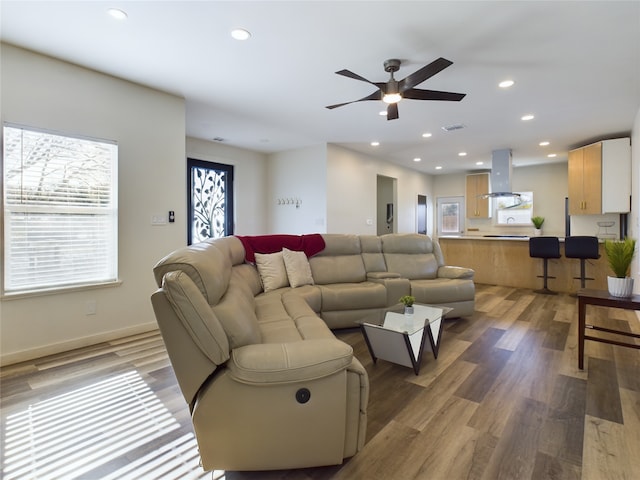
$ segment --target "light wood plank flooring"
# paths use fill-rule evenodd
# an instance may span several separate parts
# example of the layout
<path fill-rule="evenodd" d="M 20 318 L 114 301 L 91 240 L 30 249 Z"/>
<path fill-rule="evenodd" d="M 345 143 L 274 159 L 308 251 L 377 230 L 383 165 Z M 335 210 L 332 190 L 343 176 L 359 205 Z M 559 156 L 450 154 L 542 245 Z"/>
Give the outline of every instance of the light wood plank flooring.
<path fill-rule="evenodd" d="M 187 410 L 157 331 L 3 368 L 1 372 L 2 442 L 2 478 L 161 479 L 203 478 L 250 479 L 382 479 L 581 479 L 640 479 L 640 351 L 587 341 L 585 371 L 577 369 L 577 300 L 567 295 L 545 296 L 523 289 L 478 285 L 474 317 L 446 321 L 438 360 L 426 354 L 418 377 L 411 369 L 380 361 L 373 365 L 361 334 L 357 329 L 336 332 L 339 337 L 350 344 L 370 374 L 371 389 L 367 443 L 363 451 L 340 466 L 271 472 L 203 472 L 198 465 L 196 445 Z M 589 306 L 589 323 L 614 322 L 618 328 L 640 333 L 640 323 L 633 312 Z"/>

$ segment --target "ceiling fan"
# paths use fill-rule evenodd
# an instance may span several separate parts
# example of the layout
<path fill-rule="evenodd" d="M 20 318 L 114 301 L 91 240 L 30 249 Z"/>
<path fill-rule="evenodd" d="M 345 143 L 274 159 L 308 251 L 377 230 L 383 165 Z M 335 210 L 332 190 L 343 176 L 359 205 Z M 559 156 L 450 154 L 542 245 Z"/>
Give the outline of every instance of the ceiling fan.
<path fill-rule="evenodd" d="M 377 86 L 377 90 L 371 94 L 358 100 L 327 106 L 326 109 L 332 109 L 353 103 L 370 100 L 381 100 L 388 104 L 387 111 L 387 120 L 393 120 L 399 118 L 398 111 L 398 102 L 402 99 L 454 101 L 461 101 L 466 94 L 429 90 L 415 89 L 416 86 L 453 64 L 454 63 L 441 57 L 399 81 L 394 78 L 394 72 L 398 71 L 402 61 L 394 58 L 384 61 L 384 70 L 390 74 L 390 79 L 385 83 L 371 81 L 346 69 L 334 73 L 361 81 Z"/>

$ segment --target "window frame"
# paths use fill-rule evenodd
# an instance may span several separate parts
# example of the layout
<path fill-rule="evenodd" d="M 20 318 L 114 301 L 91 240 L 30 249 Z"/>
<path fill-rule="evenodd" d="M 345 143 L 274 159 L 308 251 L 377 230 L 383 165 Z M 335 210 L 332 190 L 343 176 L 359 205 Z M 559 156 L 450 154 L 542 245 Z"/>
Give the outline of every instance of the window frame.
<path fill-rule="evenodd" d="M 118 145 L 116 141 L 8 122 L 2 122 L 2 171 L 3 179 L 0 183 L 0 203 L 2 210 L 2 221 L 0 221 L 0 236 L 3 240 L 0 255 L 2 270 L 0 277 L 0 298 L 9 299 L 51 294 L 120 285 L 118 245 L 119 240 L 118 221 L 118 172 L 119 156 Z M 74 205 L 68 206 L 53 203 L 49 206 L 46 202 L 42 205 L 20 205 L 7 201 L 7 180 L 5 173 L 7 166 L 5 129 L 8 128 L 38 134 L 60 137 L 73 140 L 94 142 L 108 147 L 110 156 L 108 174 L 109 182 L 108 186 L 109 202 L 107 207 Z M 106 218 L 106 226 L 99 230 L 106 242 L 107 248 L 111 254 L 104 270 L 104 278 L 94 275 L 100 268 L 94 270 L 84 278 L 74 277 L 73 281 L 44 283 L 40 285 L 16 285 L 13 289 L 8 283 L 8 269 L 11 261 L 8 234 L 8 224 L 11 220 L 10 212 L 27 212 L 32 213 L 47 212 L 56 211 L 55 217 L 58 222 L 68 214 L 70 219 L 77 218 L 78 213 L 93 215 Z M 58 255 L 46 258 L 62 259 Z M 21 172 L 24 165 L 20 165 Z"/>

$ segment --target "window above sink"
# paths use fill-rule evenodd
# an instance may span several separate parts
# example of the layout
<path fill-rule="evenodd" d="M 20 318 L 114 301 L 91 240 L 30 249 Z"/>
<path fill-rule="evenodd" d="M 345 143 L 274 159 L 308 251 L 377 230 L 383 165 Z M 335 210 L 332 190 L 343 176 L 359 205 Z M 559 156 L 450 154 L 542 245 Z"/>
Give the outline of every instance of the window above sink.
<path fill-rule="evenodd" d="M 520 197 L 500 197 L 492 199 L 493 205 L 495 209 L 495 224 L 502 226 L 507 225 L 512 226 L 530 226 L 533 213 L 533 192 L 514 192 L 520 194 Z"/>

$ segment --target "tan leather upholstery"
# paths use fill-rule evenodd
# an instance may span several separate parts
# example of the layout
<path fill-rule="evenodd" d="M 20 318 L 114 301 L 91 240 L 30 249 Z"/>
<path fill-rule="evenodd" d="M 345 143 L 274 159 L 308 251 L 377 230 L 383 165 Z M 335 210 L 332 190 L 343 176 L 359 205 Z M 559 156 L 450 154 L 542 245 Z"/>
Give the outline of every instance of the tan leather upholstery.
<path fill-rule="evenodd" d="M 367 374 L 349 345 L 336 339 L 330 328 L 352 327 L 362 320 L 379 320 L 388 311 L 401 311 L 400 297 L 411 293 L 420 302 L 451 306 L 457 315 L 473 314 L 474 290 L 472 270 L 445 265 L 439 246 L 428 237 L 420 235 L 365 236 L 324 234 L 325 249 L 308 260 L 315 285 L 281 288 L 264 293 L 256 266 L 244 262 L 245 254 L 241 241 L 234 237 L 211 240 L 177 250 L 164 258 L 153 268 L 159 290 L 152 295 L 152 304 L 175 373 L 185 399 L 189 405 L 204 469 L 251 470 L 282 469 L 337 464 L 360 451 L 365 442 L 369 386 Z"/>

